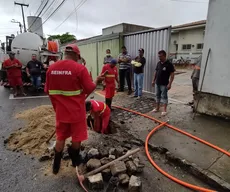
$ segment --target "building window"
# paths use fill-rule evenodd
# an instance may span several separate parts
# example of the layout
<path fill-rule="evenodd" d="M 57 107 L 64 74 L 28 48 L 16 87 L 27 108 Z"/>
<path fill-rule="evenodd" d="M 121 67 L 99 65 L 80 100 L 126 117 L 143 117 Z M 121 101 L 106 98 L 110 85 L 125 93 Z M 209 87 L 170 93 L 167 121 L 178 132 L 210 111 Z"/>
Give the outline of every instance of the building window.
<path fill-rule="evenodd" d="M 197 49 L 199 49 L 199 50 L 203 49 L 203 43 L 199 43 L 198 45 L 197 43 Z"/>
<path fill-rule="evenodd" d="M 183 45 L 182 46 L 182 50 L 191 50 L 191 44 L 185 44 Z"/>

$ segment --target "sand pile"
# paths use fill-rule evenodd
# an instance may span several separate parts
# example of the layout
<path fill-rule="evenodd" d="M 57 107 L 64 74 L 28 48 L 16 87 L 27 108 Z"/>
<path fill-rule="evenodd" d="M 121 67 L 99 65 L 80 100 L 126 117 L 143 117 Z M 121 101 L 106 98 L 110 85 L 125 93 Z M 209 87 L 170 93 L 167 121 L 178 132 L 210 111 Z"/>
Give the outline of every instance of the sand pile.
<path fill-rule="evenodd" d="M 23 151 L 27 154 L 31 154 L 37 156 L 39 156 L 43 154 L 47 151 L 47 144 L 45 143 L 49 136 L 51 135 L 55 128 L 55 115 L 52 106 L 48 105 L 44 105 L 31 109 L 21 112 L 15 116 L 18 119 L 22 119 L 26 121 L 27 122 L 25 127 L 19 130 L 14 133 L 9 137 L 8 146 L 11 150 L 18 151 Z"/>

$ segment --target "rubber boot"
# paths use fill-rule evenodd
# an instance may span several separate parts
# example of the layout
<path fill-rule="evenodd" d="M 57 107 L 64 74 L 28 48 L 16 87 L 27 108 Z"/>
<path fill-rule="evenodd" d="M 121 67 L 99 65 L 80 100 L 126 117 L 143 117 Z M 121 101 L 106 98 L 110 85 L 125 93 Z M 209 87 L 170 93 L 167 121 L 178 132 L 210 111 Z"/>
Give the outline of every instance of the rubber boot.
<path fill-rule="evenodd" d="M 81 164 L 81 160 L 80 156 L 79 152 L 80 154 L 80 149 L 76 149 L 78 150 L 71 148 L 73 147 L 69 147 L 68 150 L 69 155 L 72 161 L 72 166 L 75 167 L 80 165 Z"/>
<path fill-rule="evenodd" d="M 106 98 L 105 102 L 107 106 L 111 109 L 112 99 L 108 98 Z"/>
<path fill-rule="evenodd" d="M 61 162 L 62 154 L 62 150 L 61 152 L 57 152 L 55 148 L 54 150 L 55 154 L 54 155 L 53 166 L 52 164 L 53 168 L 53 174 L 57 174 L 59 171 Z"/>

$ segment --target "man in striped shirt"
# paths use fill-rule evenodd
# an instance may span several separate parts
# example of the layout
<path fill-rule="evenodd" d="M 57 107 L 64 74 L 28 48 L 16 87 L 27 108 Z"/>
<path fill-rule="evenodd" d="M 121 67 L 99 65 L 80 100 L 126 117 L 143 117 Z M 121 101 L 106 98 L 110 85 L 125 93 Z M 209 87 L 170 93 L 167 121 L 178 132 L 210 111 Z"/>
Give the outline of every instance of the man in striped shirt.
<path fill-rule="evenodd" d="M 125 46 L 123 46 L 122 49 L 122 53 L 120 53 L 118 57 L 119 69 L 119 73 L 120 89 L 117 91 L 122 92 L 124 91 L 125 77 L 127 82 L 128 88 L 128 94 L 129 96 L 132 92 L 131 83 L 131 58 L 130 53 L 129 55 Z"/>

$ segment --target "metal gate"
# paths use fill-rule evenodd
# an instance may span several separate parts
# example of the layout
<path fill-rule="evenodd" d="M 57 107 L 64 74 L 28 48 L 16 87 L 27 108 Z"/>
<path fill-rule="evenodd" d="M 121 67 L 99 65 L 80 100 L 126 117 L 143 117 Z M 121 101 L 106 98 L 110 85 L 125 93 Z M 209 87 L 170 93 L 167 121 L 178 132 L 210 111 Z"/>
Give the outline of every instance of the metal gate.
<path fill-rule="evenodd" d="M 171 26 L 163 28 L 148 30 L 138 32 L 126 34 L 124 36 L 124 44 L 126 47 L 133 60 L 138 54 L 138 50 L 142 47 L 145 51 L 144 56 L 146 59 L 146 64 L 144 70 L 144 81 L 143 90 L 146 92 L 154 93 L 154 90 L 152 86 L 152 80 L 153 76 L 158 60 L 158 51 L 163 50 L 164 50 L 168 53 L 169 52 L 169 48 L 171 35 Z"/>

